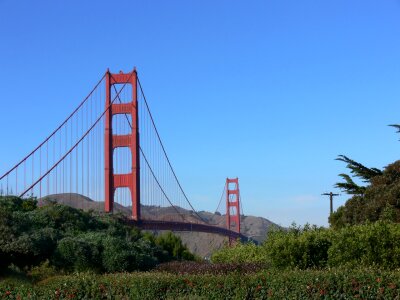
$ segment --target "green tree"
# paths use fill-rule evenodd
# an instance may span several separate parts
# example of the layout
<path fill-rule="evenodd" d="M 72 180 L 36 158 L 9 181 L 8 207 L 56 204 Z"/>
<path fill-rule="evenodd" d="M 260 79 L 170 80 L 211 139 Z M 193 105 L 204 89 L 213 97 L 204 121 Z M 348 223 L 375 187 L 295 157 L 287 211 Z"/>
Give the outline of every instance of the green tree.
<path fill-rule="evenodd" d="M 350 171 L 351 174 L 366 183 L 370 183 L 373 178 L 377 176 L 382 175 L 382 171 L 376 168 L 369 168 L 351 159 L 344 155 L 339 155 L 336 160 L 344 162 L 347 164 L 346 166 Z M 355 183 L 351 177 L 347 174 L 338 174 L 345 182 L 338 182 L 335 186 L 343 190 L 347 193 L 351 195 L 363 195 L 365 192 L 366 186 L 361 186 Z"/>
<path fill-rule="evenodd" d="M 155 244 L 159 246 L 167 252 L 167 257 L 163 257 L 163 261 L 176 260 L 194 260 L 195 257 L 182 242 L 181 238 L 173 234 L 173 233 L 169 231 L 156 237 Z"/>
<path fill-rule="evenodd" d="M 380 174 L 377 172 L 372 176 L 368 178 L 369 185 L 365 186 L 362 193 L 353 193 L 353 189 L 344 188 L 349 194 L 353 195 L 346 203 L 330 216 L 329 221 L 333 227 L 338 228 L 348 225 L 360 224 L 368 221 L 373 222 L 384 219 L 396 222 L 400 222 L 400 160 L 386 166 Z"/>

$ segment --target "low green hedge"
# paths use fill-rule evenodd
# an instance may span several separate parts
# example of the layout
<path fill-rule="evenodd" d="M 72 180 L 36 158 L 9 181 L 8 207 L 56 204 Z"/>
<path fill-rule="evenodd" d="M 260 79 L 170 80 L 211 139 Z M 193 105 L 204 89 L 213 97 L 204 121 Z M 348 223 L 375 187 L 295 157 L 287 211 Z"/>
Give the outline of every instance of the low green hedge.
<path fill-rule="evenodd" d="M 332 269 L 320 271 L 311 270 L 275 271 L 264 271 L 253 274 L 244 275 L 237 272 L 233 272 L 227 275 L 181 275 L 157 272 L 139 273 L 124 273 L 104 275 L 79 274 L 75 275 L 54 277 L 40 282 L 34 285 L 23 283 L 18 284 L 7 281 L 0 281 L 0 298 L 11 299 L 167 299 L 333 299 L 400 299 L 400 271 L 383 271 L 371 269 L 348 270 Z"/>

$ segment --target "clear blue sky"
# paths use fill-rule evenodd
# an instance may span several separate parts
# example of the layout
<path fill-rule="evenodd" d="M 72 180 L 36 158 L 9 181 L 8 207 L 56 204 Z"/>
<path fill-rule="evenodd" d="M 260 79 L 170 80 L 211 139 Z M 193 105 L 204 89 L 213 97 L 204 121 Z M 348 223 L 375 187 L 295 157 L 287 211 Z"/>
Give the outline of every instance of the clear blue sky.
<path fill-rule="evenodd" d="M 400 157 L 400 139 L 387 124 L 400 123 L 400 1 L 339 0 L 323 1 L 231 1 L 118 1 L 28 1 L 0 0 L 0 133 L 3 144 L 0 148 L 0 173 L 4 172 L 49 134 L 72 110 L 90 90 L 108 67 L 113 71 L 129 71 L 136 65 L 165 145 L 181 182 L 196 208 L 213 211 L 217 205 L 226 176 L 239 177 L 245 214 L 260 215 L 287 227 L 291 222 L 327 225 L 329 202 L 319 194 L 331 190 L 345 166 L 333 159 L 339 154 L 344 154 L 369 166 L 382 167 Z M 335 208 L 346 200 L 348 196 L 341 196 L 335 203 Z"/>

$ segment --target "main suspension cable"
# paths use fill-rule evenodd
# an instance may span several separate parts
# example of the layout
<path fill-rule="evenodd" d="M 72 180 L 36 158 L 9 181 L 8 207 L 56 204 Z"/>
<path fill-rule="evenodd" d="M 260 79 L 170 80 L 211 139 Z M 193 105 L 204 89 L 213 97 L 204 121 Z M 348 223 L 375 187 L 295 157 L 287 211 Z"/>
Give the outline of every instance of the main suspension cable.
<path fill-rule="evenodd" d="M 18 163 L 12 168 L 3 175 L 0 177 L 0 181 L 1 180 L 10 173 L 18 167 L 32 155 L 40 148 L 53 136 L 69 121 L 72 117 L 84 104 L 89 98 L 92 94 L 97 88 L 103 80 L 105 77 L 105 73 L 103 76 L 88 95 L 87 96 L 78 106 L 66 119 L 62 124 L 58 127 L 38 146 L 26 156 Z"/>
<path fill-rule="evenodd" d="M 159 141 L 162 149 L 167 160 L 168 164 L 177 183 L 183 195 L 190 206 L 194 212 L 203 222 L 207 223 L 197 212 L 192 205 L 182 187 L 178 179 L 170 161 L 163 144 L 153 118 L 147 101 L 141 83 L 139 79 L 139 77 L 137 77 L 138 82 L 144 101 L 152 123 Z"/>
<path fill-rule="evenodd" d="M 220 200 L 219 201 L 218 205 L 215 211 L 216 212 L 217 212 L 219 208 L 222 201 L 224 195 L 226 191 L 226 182 L 225 185 L 224 185 Z"/>
<path fill-rule="evenodd" d="M 172 203 L 164 190 L 161 185 L 147 159 L 147 158 L 139 144 L 139 149 L 145 160 L 146 164 L 148 167 L 151 173 L 157 184 L 167 200 L 180 216 L 185 221 L 184 215 L 178 211 L 178 210 Z M 126 114 L 124 114 L 129 125 L 132 131 L 133 129 L 131 122 L 130 123 L 129 119 Z M 117 95 L 119 102 L 122 103 L 121 99 L 120 99 L 119 95 Z M 116 92 L 117 92 L 115 86 L 113 86 Z"/>
<path fill-rule="evenodd" d="M 70 150 L 65 153 L 52 167 L 30 186 L 18 196 L 22 197 L 39 182 L 45 177 L 55 168 L 73 151 L 82 141 L 91 131 L 98 123 L 109 109 L 116 99 L 119 94 L 123 90 L 127 83 L 124 83 L 120 90 L 114 98 L 99 117 L 77 142 L 70 148 Z M 133 73 L 129 76 L 131 77 Z M 128 82 L 130 79 L 129 77 Z M 103 77 L 104 78 L 105 74 Z M 82 189 L 83 191 L 83 186 Z"/>

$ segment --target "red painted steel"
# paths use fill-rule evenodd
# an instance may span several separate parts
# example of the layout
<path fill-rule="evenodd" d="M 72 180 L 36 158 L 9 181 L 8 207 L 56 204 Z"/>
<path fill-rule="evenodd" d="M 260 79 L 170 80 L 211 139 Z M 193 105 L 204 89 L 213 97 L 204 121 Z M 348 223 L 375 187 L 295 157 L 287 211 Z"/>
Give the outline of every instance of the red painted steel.
<path fill-rule="evenodd" d="M 137 89 L 137 73 L 135 69 L 130 73 L 111 74 L 107 69 L 106 76 L 106 101 L 105 105 L 107 110 L 105 117 L 105 207 L 105 211 L 110 213 L 113 209 L 115 189 L 123 187 L 129 188 L 131 194 L 132 208 L 132 220 L 140 221 L 140 173 L 139 150 L 139 127 L 138 112 Z M 120 147 L 129 147 L 132 157 L 132 168 L 130 173 L 126 174 L 114 174 L 113 169 L 113 155 L 114 149 Z M 132 122 L 132 132 L 128 135 L 114 135 L 112 131 L 112 117 L 117 114 L 130 114 Z M 125 84 L 121 88 L 125 88 L 125 85 L 130 84 L 132 88 L 132 97 L 131 102 L 125 103 L 114 103 L 116 99 L 111 99 L 111 89 L 114 84 Z"/>
<path fill-rule="evenodd" d="M 226 181 L 226 207 L 227 211 L 226 215 L 227 229 L 234 231 L 240 234 L 240 205 L 239 200 L 240 202 L 239 182 L 238 178 L 231 179 L 227 178 Z M 234 186 L 232 189 L 229 184 L 233 184 Z M 230 244 L 232 241 L 230 237 Z"/>

